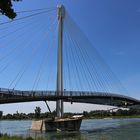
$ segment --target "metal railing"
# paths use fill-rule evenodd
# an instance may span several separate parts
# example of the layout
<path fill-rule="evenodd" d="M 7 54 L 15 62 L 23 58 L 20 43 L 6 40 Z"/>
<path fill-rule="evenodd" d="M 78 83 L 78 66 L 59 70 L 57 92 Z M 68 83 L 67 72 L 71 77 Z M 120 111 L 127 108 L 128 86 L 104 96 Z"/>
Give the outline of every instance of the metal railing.
<path fill-rule="evenodd" d="M 59 94 L 56 94 L 56 91 L 24 91 L 12 89 L 2 88 L 0 88 L 0 94 L 4 94 L 16 96 L 37 97 L 45 97 L 56 96 Z M 62 97 L 63 96 L 74 96 L 72 97 L 76 96 L 74 97 L 79 96 L 87 96 L 98 97 L 96 96 L 101 97 L 109 97 L 113 99 L 115 97 L 127 99 L 132 100 L 138 102 L 140 102 L 140 100 L 134 99 L 134 98 L 123 95 L 111 93 L 99 92 L 83 91 L 63 91 Z"/>

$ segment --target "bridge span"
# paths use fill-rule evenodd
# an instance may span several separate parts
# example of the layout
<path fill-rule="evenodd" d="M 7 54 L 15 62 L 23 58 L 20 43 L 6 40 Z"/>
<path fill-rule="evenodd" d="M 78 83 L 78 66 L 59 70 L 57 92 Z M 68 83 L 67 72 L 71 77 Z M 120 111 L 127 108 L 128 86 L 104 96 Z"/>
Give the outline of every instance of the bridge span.
<path fill-rule="evenodd" d="M 16 103 L 23 102 L 43 101 L 56 101 L 61 99 L 62 100 L 65 102 L 69 102 L 74 103 L 72 102 L 81 103 L 98 104 L 103 105 L 107 105 L 121 107 L 129 108 L 134 107 L 140 108 L 140 100 L 130 97 L 123 95 L 115 94 L 111 93 L 99 92 L 81 91 L 64 91 L 61 97 L 56 94 L 56 91 L 25 91 L 9 89 L 1 88 L 0 91 L 0 104 Z"/>

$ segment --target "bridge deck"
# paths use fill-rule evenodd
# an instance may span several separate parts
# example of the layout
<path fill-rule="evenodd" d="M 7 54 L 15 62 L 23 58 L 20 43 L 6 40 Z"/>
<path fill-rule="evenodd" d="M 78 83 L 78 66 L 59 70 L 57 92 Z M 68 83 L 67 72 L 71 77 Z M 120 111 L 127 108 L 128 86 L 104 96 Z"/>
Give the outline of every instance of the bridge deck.
<path fill-rule="evenodd" d="M 0 104 L 13 103 L 23 102 L 42 101 L 56 101 L 60 99 L 61 99 L 66 102 L 71 102 L 85 103 L 96 104 L 107 105 L 123 107 L 138 106 L 140 105 L 140 100 L 135 99 L 131 97 L 126 96 L 117 94 L 100 92 L 81 91 L 65 91 L 63 92 L 63 96 L 56 96 L 56 91 L 26 91 L 16 90 L 10 89 L 0 88 Z"/>

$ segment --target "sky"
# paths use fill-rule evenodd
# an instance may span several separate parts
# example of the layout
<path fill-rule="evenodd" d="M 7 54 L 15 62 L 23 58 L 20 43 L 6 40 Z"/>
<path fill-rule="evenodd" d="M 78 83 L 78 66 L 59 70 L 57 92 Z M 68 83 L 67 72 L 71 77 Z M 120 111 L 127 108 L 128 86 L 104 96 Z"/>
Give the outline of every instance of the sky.
<path fill-rule="evenodd" d="M 63 4 L 68 12 L 75 22 L 84 33 L 92 44 L 96 48 L 103 59 L 115 74 L 120 81 L 126 89 L 129 96 L 136 97 L 134 98 L 140 99 L 140 85 L 139 87 L 140 79 L 140 65 L 139 63 L 140 57 L 140 1 L 138 0 L 93 0 L 48 0 L 44 0 L 36 1 L 32 0 L 28 1 L 29 0 L 24 0 L 18 3 L 14 2 L 15 11 L 19 11 L 35 9 L 50 7 L 56 7 L 57 4 Z M 21 112 L 25 112 L 29 113 L 34 111 L 35 106 L 41 106 L 42 111 L 46 111 L 46 107 L 44 103 L 40 102 L 35 102 L 33 103 L 23 103 L 4 105 L 0 105 L 0 110 L 3 110 L 5 114 L 8 113 L 13 113 L 17 111 Z M 70 105 L 72 104 L 66 102 L 65 111 L 80 112 L 87 110 L 102 109 L 106 109 L 109 107 L 98 106 L 94 105 L 80 104 L 76 104 Z M 42 25 L 41 21 L 44 22 L 45 18 L 41 19 L 34 21 L 35 27 L 40 28 L 39 29 L 42 34 L 45 27 Z M 9 71 L 10 78 L 2 76 L 0 82 L 1 86 L 6 86 L 8 80 L 11 81 L 13 75 Z M 33 32 L 38 29 L 32 28 L 31 27 L 31 31 L 25 29 L 24 32 Z M 53 111 L 55 108 L 55 103 L 49 103 Z M 1 17 L 0 22 L 9 20 L 5 17 Z M 21 62 L 17 60 L 16 64 L 20 65 Z M 22 62 L 24 62 L 25 58 L 23 54 Z M 55 20 L 55 14 L 52 14 L 52 16 Z M 53 54 L 49 59 L 54 58 Z M 52 79 L 53 82 L 55 80 L 55 76 Z M 43 48 L 40 52 L 40 55 L 43 51 Z M 1 44 L 5 45 L 1 40 Z M 23 84 L 26 86 L 28 85 L 28 81 L 27 84 Z M 4 51 L 1 53 L 5 53 L 5 49 Z M 36 66 L 33 67 L 36 69 Z M 29 70 L 32 72 L 32 69 Z M 37 34 L 39 35 L 39 31 Z M 20 40 L 18 43 L 20 44 Z M 12 70 L 15 71 L 15 69 Z"/>

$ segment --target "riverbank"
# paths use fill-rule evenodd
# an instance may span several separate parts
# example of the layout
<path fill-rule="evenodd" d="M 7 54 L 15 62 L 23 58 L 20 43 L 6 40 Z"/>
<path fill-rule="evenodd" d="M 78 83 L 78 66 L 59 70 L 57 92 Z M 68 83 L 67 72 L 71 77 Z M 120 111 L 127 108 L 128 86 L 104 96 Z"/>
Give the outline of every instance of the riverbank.
<path fill-rule="evenodd" d="M 105 116 L 101 117 L 83 117 L 83 120 L 87 120 L 90 119 L 88 120 L 93 119 L 131 119 L 140 118 L 140 115 L 137 115 L 133 116 L 109 116 L 103 117 Z M 17 119 L 13 118 L 7 119 L 9 118 L 5 119 L 0 119 L 0 121 L 8 121 L 6 120 L 11 121 L 17 121 L 15 120 L 23 121 L 26 120 L 24 121 L 29 120 L 36 120 L 34 119 L 29 118 L 27 119 Z M 40 119 L 35 119 L 37 120 L 44 119 L 46 118 L 38 118 Z"/>
<path fill-rule="evenodd" d="M 20 136 L 10 136 L 7 134 L 0 134 L 0 140 L 34 140 L 32 137 L 24 138 Z M 41 140 L 40 138 L 39 140 Z M 36 138 L 36 140 L 37 140 L 37 139 Z"/>

